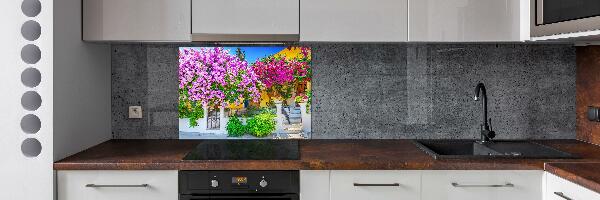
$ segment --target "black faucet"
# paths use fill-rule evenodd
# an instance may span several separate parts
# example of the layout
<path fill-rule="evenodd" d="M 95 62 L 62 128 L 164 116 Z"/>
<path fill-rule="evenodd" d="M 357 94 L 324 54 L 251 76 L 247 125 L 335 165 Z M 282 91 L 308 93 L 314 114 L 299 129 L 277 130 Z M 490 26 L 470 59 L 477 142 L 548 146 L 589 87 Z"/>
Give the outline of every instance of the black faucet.
<path fill-rule="evenodd" d="M 475 102 L 480 100 L 480 92 L 483 99 L 482 103 L 483 111 L 483 124 L 479 125 L 481 126 L 481 141 L 478 142 L 484 143 L 489 142 L 495 137 L 495 133 L 492 129 L 491 124 L 491 117 L 489 120 L 489 124 L 488 122 L 487 101 L 487 96 L 485 87 L 483 83 L 478 83 L 475 90 L 475 94 L 474 98 Z"/>

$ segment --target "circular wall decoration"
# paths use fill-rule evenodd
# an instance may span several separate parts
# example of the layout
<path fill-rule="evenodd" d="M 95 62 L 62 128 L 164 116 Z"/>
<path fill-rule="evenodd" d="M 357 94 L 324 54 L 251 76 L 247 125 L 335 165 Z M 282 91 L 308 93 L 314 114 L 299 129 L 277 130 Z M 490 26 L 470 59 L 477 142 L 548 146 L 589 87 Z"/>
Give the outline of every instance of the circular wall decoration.
<path fill-rule="evenodd" d="M 41 152 L 42 148 L 41 144 L 37 139 L 33 138 L 28 138 L 24 140 L 21 145 L 21 150 L 23 154 L 27 157 L 37 157 Z"/>
<path fill-rule="evenodd" d="M 33 91 L 28 91 L 24 93 L 21 99 L 21 103 L 24 109 L 31 111 L 37 110 L 41 105 L 42 101 L 41 97 L 37 92 Z"/>
<path fill-rule="evenodd" d="M 23 13 L 24 14 L 29 17 L 34 17 L 38 15 L 41 11 L 41 2 L 38 0 L 24 0 L 21 5 L 21 9 Z"/>
<path fill-rule="evenodd" d="M 23 37 L 27 40 L 32 41 L 36 40 L 40 37 L 41 33 L 41 27 L 39 23 L 35 21 L 31 20 L 29 20 L 24 23 L 21 28 L 21 33 Z"/>
<path fill-rule="evenodd" d="M 21 25 L 21 34 L 23 38 L 29 41 L 34 41 L 39 39 L 41 35 L 41 25 L 37 22 L 33 20 L 29 20 Z M 36 134 L 41 128 L 41 121 L 39 117 L 33 114 L 27 114 L 21 119 L 20 126 L 23 131 L 28 134 Z M 34 111 L 40 108 L 42 101 L 41 97 L 36 91 L 26 91 L 21 98 L 21 103 L 24 109 L 30 111 Z M 21 50 L 21 59 L 28 64 L 34 64 L 40 61 L 41 57 L 41 51 L 39 47 L 33 44 L 26 44 Z M 21 81 L 25 86 L 33 88 L 38 86 L 41 81 L 41 74 L 39 70 L 34 68 L 26 68 L 21 74 Z M 21 145 L 21 152 L 27 157 L 36 157 L 41 153 L 42 147 L 40 142 L 34 138 L 26 138 Z M 41 2 L 38 0 L 23 0 L 21 4 L 21 9 L 24 15 L 28 17 L 35 17 L 39 15 L 41 11 Z"/>
<path fill-rule="evenodd" d="M 37 63 L 40 60 L 41 56 L 41 52 L 38 46 L 37 46 L 33 44 L 29 44 L 25 46 L 24 46 L 21 51 L 21 57 L 24 62 L 28 64 L 33 64 Z"/>
<path fill-rule="evenodd" d="M 20 124 L 22 129 L 25 133 L 31 134 L 35 134 L 36 133 L 40 130 L 41 126 L 41 122 L 39 118 L 35 115 L 31 114 L 28 114 L 23 117 Z"/>
<path fill-rule="evenodd" d="M 21 75 L 21 82 L 26 86 L 31 88 L 35 87 L 39 85 L 41 81 L 41 75 L 40 71 L 34 68 L 28 68 L 24 70 Z"/>

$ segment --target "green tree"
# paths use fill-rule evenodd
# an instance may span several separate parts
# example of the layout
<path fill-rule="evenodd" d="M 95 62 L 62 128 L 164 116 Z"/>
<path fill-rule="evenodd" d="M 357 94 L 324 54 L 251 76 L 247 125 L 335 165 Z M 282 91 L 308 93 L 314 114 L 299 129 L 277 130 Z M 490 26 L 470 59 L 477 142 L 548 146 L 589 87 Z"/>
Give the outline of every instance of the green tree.
<path fill-rule="evenodd" d="M 245 51 L 241 50 L 240 46 L 239 48 L 238 46 L 236 49 L 236 53 L 235 51 L 237 57 L 242 61 L 245 61 Z"/>

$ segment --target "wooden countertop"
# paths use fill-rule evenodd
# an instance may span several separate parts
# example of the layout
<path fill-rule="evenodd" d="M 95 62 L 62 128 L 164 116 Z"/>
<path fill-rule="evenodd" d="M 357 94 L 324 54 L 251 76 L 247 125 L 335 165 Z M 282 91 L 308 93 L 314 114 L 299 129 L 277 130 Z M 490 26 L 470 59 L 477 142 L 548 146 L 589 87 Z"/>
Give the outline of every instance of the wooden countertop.
<path fill-rule="evenodd" d="M 567 162 L 563 163 L 547 163 L 545 166 L 545 170 L 560 177 L 582 186 L 587 188 L 593 191 L 600 193 L 600 173 L 598 173 L 598 169 L 600 169 L 600 162 L 586 163 L 576 163 L 572 162 L 568 163 Z"/>
<path fill-rule="evenodd" d="M 549 172 L 600 193 L 600 174 L 596 172 L 600 165 L 600 146 L 595 145 L 575 140 L 542 140 L 538 142 L 573 154 L 581 159 L 462 159 L 436 160 L 431 157 L 414 145 L 411 140 L 303 140 L 299 142 L 300 160 L 290 160 L 286 161 L 228 160 L 185 161 L 181 159 L 200 142 L 196 140 L 111 140 L 103 143 L 54 163 L 54 170 L 540 170 L 544 169 Z"/>
<path fill-rule="evenodd" d="M 426 170 L 544 170 L 544 163 L 553 162 L 600 162 L 600 147 L 576 140 L 545 140 L 537 142 L 571 153 L 583 159 L 554 159 L 550 160 L 530 159 L 466 159 L 436 160 L 419 149 L 409 140 L 306 140 L 300 141 L 300 160 L 291 160 L 285 161 L 227 160 L 187 161 L 180 160 L 197 145 L 200 141 L 188 140 L 111 140 L 54 163 L 54 170 L 398 170 L 403 169 Z"/>

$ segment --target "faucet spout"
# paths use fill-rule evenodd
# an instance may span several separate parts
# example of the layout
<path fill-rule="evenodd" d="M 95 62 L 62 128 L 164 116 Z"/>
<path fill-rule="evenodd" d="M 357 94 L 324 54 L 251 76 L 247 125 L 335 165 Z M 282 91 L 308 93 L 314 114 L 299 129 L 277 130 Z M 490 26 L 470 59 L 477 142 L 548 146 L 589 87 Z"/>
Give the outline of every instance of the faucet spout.
<path fill-rule="evenodd" d="M 478 83 L 475 89 L 475 93 L 474 100 L 478 101 L 482 99 L 483 117 L 483 122 L 481 125 L 481 141 L 479 142 L 488 142 L 495 137 L 495 132 L 491 129 L 489 124 L 488 123 L 488 110 L 487 95 L 485 85 L 482 83 Z"/>

